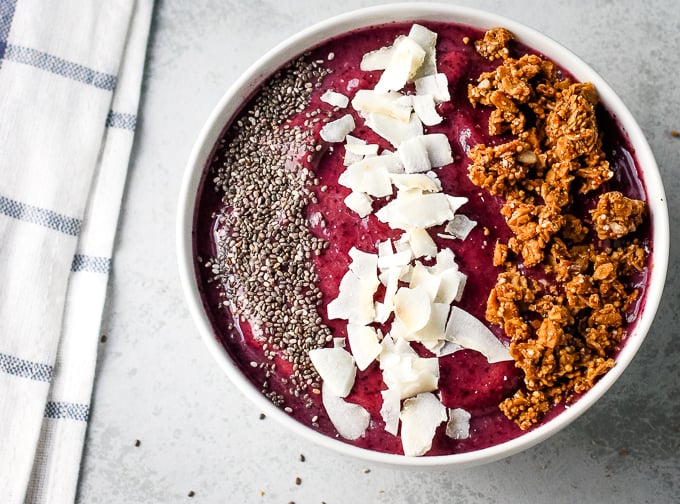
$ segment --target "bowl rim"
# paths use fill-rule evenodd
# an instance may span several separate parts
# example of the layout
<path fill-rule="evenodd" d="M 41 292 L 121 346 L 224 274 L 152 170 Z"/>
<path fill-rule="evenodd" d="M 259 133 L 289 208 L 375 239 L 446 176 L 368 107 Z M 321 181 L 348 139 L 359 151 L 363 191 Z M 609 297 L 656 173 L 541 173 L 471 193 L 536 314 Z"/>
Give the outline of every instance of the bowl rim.
<path fill-rule="evenodd" d="M 189 311 L 209 352 L 238 389 L 264 412 L 304 438 L 341 454 L 382 465 L 417 469 L 473 466 L 501 459 L 529 448 L 553 435 L 571 423 L 595 403 L 616 381 L 633 359 L 650 329 L 660 302 L 666 277 L 670 244 L 668 211 L 661 177 L 651 149 L 641 129 L 626 106 L 603 78 L 575 54 L 554 40 L 532 28 L 508 18 L 473 8 L 435 3 L 399 3 L 363 8 L 334 16 L 310 26 L 273 47 L 250 66 L 229 88 L 212 111 L 197 137 L 186 165 L 178 200 L 176 227 L 176 244 L 180 280 Z M 308 49 L 340 34 L 366 26 L 415 21 L 433 21 L 454 22 L 485 29 L 501 25 L 513 32 L 518 40 L 543 54 L 571 72 L 577 80 L 593 82 L 603 103 L 616 118 L 633 146 L 638 167 L 644 174 L 644 184 L 652 222 L 652 260 L 645 302 L 637 323 L 617 357 L 617 365 L 600 379 L 595 386 L 557 416 L 512 440 L 473 452 L 416 457 L 384 453 L 358 447 L 319 432 L 301 423 L 271 403 L 241 372 L 218 340 L 204 308 L 195 271 L 193 236 L 196 201 L 209 155 L 227 123 L 235 117 L 242 105 L 263 82 L 286 62 Z"/>

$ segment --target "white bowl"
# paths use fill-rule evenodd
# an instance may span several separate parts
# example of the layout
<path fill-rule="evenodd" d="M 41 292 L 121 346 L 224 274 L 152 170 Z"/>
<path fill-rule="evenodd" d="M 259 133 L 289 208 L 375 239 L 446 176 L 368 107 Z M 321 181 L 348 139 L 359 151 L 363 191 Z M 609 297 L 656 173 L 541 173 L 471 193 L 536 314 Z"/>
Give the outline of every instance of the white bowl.
<path fill-rule="evenodd" d="M 514 21 L 480 11 L 451 5 L 403 3 L 363 9 L 338 16 L 314 25 L 276 46 L 251 66 L 224 95 L 211 114 L 197 138 L 186 168 L 179 199 L 177 225 L 177 248 L 180 276 L 190 312 L 207 347 L 233 383 L 265 413 L 281 422 L 297 434 L 335 451 L 374 463 L 413 468 L 456 467 L 472 466 L 497 460 L 525 449 L 551 436 L 572 422 L 597 401 L 616 381 L 634 357 L 652 324 L 662 293 L 665 280 L 669 250 L 669 227 L 667 206 L 659 171 L 647 141 L 628 109 L 604 80 L 579 58 L 559 44 L 538 32 Z M 218 340 L 203 305 L 197 281 L 192 232 L 194 228 L 197 193 L 209 155 L 225 126 L 257 88 L 285 62 L 335 36 L 363 27 L 398 21 L 406 22 L 416 20 L 459 23 L 483 29 L 502 26 L 513 32 L 519 41 L 543 54 L 568 70 L 577 80 L 593 82 L 605 107 L 614 115 L 628 136 L 643 174 L 650 212 L 653 246 L 652 268 L 643 309 L 635 326 L 617 357 L 617 365 L 599 380 L 594 387 L 568 408 L 551 420 L 510 441 L 477 451 L 441 456 L 409 457 L 372 451 L 354 446 L 320 433 L 300 423 L 273 405 L 240 371 Z"/>

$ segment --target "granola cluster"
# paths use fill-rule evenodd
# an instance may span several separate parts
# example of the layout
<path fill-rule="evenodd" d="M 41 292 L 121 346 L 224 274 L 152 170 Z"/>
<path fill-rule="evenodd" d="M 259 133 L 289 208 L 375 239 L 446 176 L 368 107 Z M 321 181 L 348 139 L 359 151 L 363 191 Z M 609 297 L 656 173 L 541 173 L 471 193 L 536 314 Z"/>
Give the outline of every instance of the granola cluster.
<path fill-rule="evenodd" d="M 503 199 L 502 213 L 512 234 L 507 244 L 497 243 L 494 255 L 494 265 L 503 268 L 488 298 L 486 316 L 488 321 L 502 327 L 511 340 L 510 351 L 518 367 L 524 372 L 524 387 L 499 405 L 504 414 L 524 430 L 539 421 L 551 406 L 586 391 L 615 364 L 613 356 L 624 335 L 625 314 L 639 293 L 625 281 L 642 270 L 646 264 L 646 252 L 636 239 L 629 237 L 644 220 L 646 204 L 617 192 L 604 192 L 603 185 L 614 176 L 603 150 L 596 117 L 597 93 L 592 83 L 575 83 L 562 76 L 554 63 L 531 53 L 513 59 L 507 46 L 513 37 L 506 29 L 495 28 L 474 45 L 481 56 L 503 61 L 494 71 L 481 74 L 476 84 L 469 84 L 468 95 L 471 104 L 492 107 L 488 133 L 495 135 L 510 133 L 514 139 L 497 146 L 478 145 L 470 151 L 469 178 L 474 184 Z M 574 197 L 599 192 L 596 208 L 586 213 L 574 209 Z M 517 265 L 520 259 L 524 266 L 538 272 L 530 278 Z"/>

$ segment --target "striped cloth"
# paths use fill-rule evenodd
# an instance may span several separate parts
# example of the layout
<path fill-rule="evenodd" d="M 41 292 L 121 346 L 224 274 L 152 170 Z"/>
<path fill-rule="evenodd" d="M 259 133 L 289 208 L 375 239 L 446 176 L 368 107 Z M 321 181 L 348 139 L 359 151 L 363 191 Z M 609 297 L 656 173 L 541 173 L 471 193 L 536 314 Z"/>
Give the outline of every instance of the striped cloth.
<path fill-rule="evenodd" d="M 0 0 L 0 237 L 0 503 L 73 503 L 88 419 L 102 312 L 111 264 L 112 249 L 134 132 L 153 0 Z"/>

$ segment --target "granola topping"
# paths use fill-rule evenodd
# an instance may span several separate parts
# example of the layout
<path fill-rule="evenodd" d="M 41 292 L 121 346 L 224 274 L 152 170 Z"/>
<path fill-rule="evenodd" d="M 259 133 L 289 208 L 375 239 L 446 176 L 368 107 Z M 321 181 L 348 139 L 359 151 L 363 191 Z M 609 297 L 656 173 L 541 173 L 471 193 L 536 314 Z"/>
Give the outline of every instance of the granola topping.
<path fill-rule="evenodd" d="M 596 380 L 615 365 L 614 356 L 625 334 L 625 314 L 640 292 L 625 281 L 645 268 L 647 252 L 631 234 L 644 221 L 646 202 L 625 197 L 622 193 L 605 189 L 614 174 L 604 153 L 596 115 L 598 95 L 592 83 L 575 83 L 561 75 L 554 63 L 530 53 L 517 59 L 509 57 L 508 45 L 514 37 L 507 30 L 493 29 L 474 45 L 481 56 L 503 61 L 494 71 L 482 73 L 467 89 L 471 105 L 492 107 L 488 125 L 490 135 L 512 134 L 514 139 L 495 145 L 478 144 L 470 150 L 469 178 L 473 183 L 505 201 L 501 211 L 513 236 L 505 243 L 496 243 L 492 264 L 503 269 L 487 300 L 486 319 L 504 330 L 511 340 L 510 351 L 516 366 L 524 372 L 524 386 L 500 404 L 501 411 L 525 430 L 541 420 L 551 407 L 591 388 Z M 576 217 L 573 207 L 578 196 L 598 192 L 597 205 L 586 216 Z"/>

